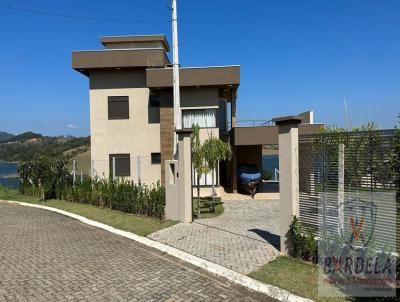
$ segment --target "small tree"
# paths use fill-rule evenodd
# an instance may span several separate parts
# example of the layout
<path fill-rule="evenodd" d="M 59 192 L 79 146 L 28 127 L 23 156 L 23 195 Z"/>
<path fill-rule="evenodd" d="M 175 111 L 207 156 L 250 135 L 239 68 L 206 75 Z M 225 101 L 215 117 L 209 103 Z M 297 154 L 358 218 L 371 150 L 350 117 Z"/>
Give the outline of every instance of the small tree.
<path fill-rule="evenodd" d="M 218 165 L 220 161 L 230 160 L 232 156 L 231 146 L 227 143 L 215 137 L 211 136 L 204 142 L 203 146 L 204 150 L 203 150 L 206 163 L 208 167 L 212 173 L 212 200 L 211 209 L 214 213 L 215 209 L 215 203 L 214 196 L 215 198 L 214 177 L 214 172 Z"/>
<path fill-rule="evenodd" d="M 199 219 L 201 214 L 200 211 L 200 181 L 201 175 L 208 173 L 208 168 L 205 163 L 204 150 L 203 146 L 201 145 L 199 136 L 200 128 L 198 124 L 194 125 L 193 123 L 193 134 L 191 138 L 192 158 L 192 164 L 196 172 L 197 176 L 197 216 Z"/>

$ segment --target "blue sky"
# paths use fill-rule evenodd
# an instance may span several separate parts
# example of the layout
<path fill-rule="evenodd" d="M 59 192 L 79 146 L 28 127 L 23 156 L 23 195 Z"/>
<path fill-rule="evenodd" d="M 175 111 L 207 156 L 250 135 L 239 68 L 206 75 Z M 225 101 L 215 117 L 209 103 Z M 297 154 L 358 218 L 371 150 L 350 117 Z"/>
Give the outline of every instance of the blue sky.
<path fill-rule="evenodd" d="M 347 98 L 351 123 L 357 125 L 373 120 L 382 128 L 390 128 L 396 124 L 400 106 L 400 1 L 361 1 L 337 0 L 333 1 L 235 0 L 178 0 L 180 59 L 181 65 L 188 66 L 241 64 L 241 83 L 238 102 L 238 119 L 268 119 L 276 116 L 298 113 L 310 109 L 314 109 L 316 121 L 343 126 L 345 121 L 343 99 Z M 94 21 L 40 15 L 0 8 L 1 45 L 0 50 L 1 65 L 0 82 L 0 130 L 16 133 L 31 131 L 52 135 L 64 134 L 89 135 L 88 79 L 71 69 L 71 51 L 100 48 L 99 37 L 105 35 L 149 34 L 164 33 L 171 38 L 170 13 L 164 0 L 116 0 L 112 1 L 76 0 L 53 1 L 45 0 L 0 1 L 0 6 L 8 6 L 61 14 L 116 19 L 127 19 L 141 22 L 116 22 Z"/>

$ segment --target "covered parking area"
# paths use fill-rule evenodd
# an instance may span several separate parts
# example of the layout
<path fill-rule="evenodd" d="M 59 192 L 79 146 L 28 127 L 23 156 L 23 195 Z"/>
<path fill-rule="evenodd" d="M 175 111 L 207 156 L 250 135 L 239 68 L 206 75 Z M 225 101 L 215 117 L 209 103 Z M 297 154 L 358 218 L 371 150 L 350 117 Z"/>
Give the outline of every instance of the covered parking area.
<path fill-rule="evenodd" d="M 233 152 L 232 159 L 227 168 L 227 176 L 226 191 L 230 193 L 238 193 L 239 188 L 238 181 L 238 167 L 243 164 L 248 164 L 255 165 L 261 172 L 263 169 L 263 156 L 268 154 L 266 146 L 274 146 L 274 148 L 269 148 L 269 150 L 274 150 L 273 154 L 278 154 L 279 142 L 279 130 L 277 125 L 261 125 L 259 126 L 244 127 L 236 126 L 231 129 L 230 136 L 230 140 Z M 303 117 L 302 123 L 299 126 L 299 135 L 312 134 L 316 133 L 324 124 L 313 124 L 313 114 L 311 110 L 298 115 Z M 263 182 L 259 188 L 260 193 L 270 192 L 272 193 L 279 192 L 279 181 L 273 182 Z"/>

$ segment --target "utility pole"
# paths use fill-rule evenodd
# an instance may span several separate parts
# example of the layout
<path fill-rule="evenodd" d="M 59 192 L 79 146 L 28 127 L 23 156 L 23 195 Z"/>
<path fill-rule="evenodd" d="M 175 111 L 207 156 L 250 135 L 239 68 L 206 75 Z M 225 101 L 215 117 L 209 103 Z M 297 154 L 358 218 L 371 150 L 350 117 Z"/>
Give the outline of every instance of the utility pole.
<path fill-rule="evenodd" d="M 178 130 L 182 128 L 181 117 L 180 101 L 179 74 L 179 66 L 178 43 L 177 18 L 177 7 L 176 0 L 172 0 L 172 24 L 173 46 L 173 95 L 174 117 L 174 130 Z M 174 158 L 177 158 L 177 135 L 178 134 L 174 133 L 174 148 L 173 154 Z"/>

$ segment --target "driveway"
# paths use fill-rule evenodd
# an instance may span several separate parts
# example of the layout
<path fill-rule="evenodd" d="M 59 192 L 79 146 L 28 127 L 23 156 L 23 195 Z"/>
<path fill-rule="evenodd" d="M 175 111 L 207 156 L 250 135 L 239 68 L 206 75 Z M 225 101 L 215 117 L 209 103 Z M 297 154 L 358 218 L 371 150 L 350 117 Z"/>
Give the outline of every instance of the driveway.
<path fill-rule="evenodd" d="M 73 219 L 52 212 L 12 204 L 0 203 L 0 301 L 170 301 L 274 301 L 267 297 L 250 291 L 174 258 L 144 246 L 136 242 L 84 224 Z"/>
<path fill-rule="evenodd" d="M 178 224 L 172 227 L 164 229 L 147 236 L 152 239 L 177 248 L 202 258 L 208 260 L 244 274 L 254 271 L 266 263 L 276 258 L 280 254 L 278 252 L 280 240 L 277 235 L 279 230 L 279 200 L 247 200 L 245 201 L 225 201 L 224 205 L 225 211 L 221 216 L 215 218 L 203 219 L 199 219 L 190 224 Z"/>

